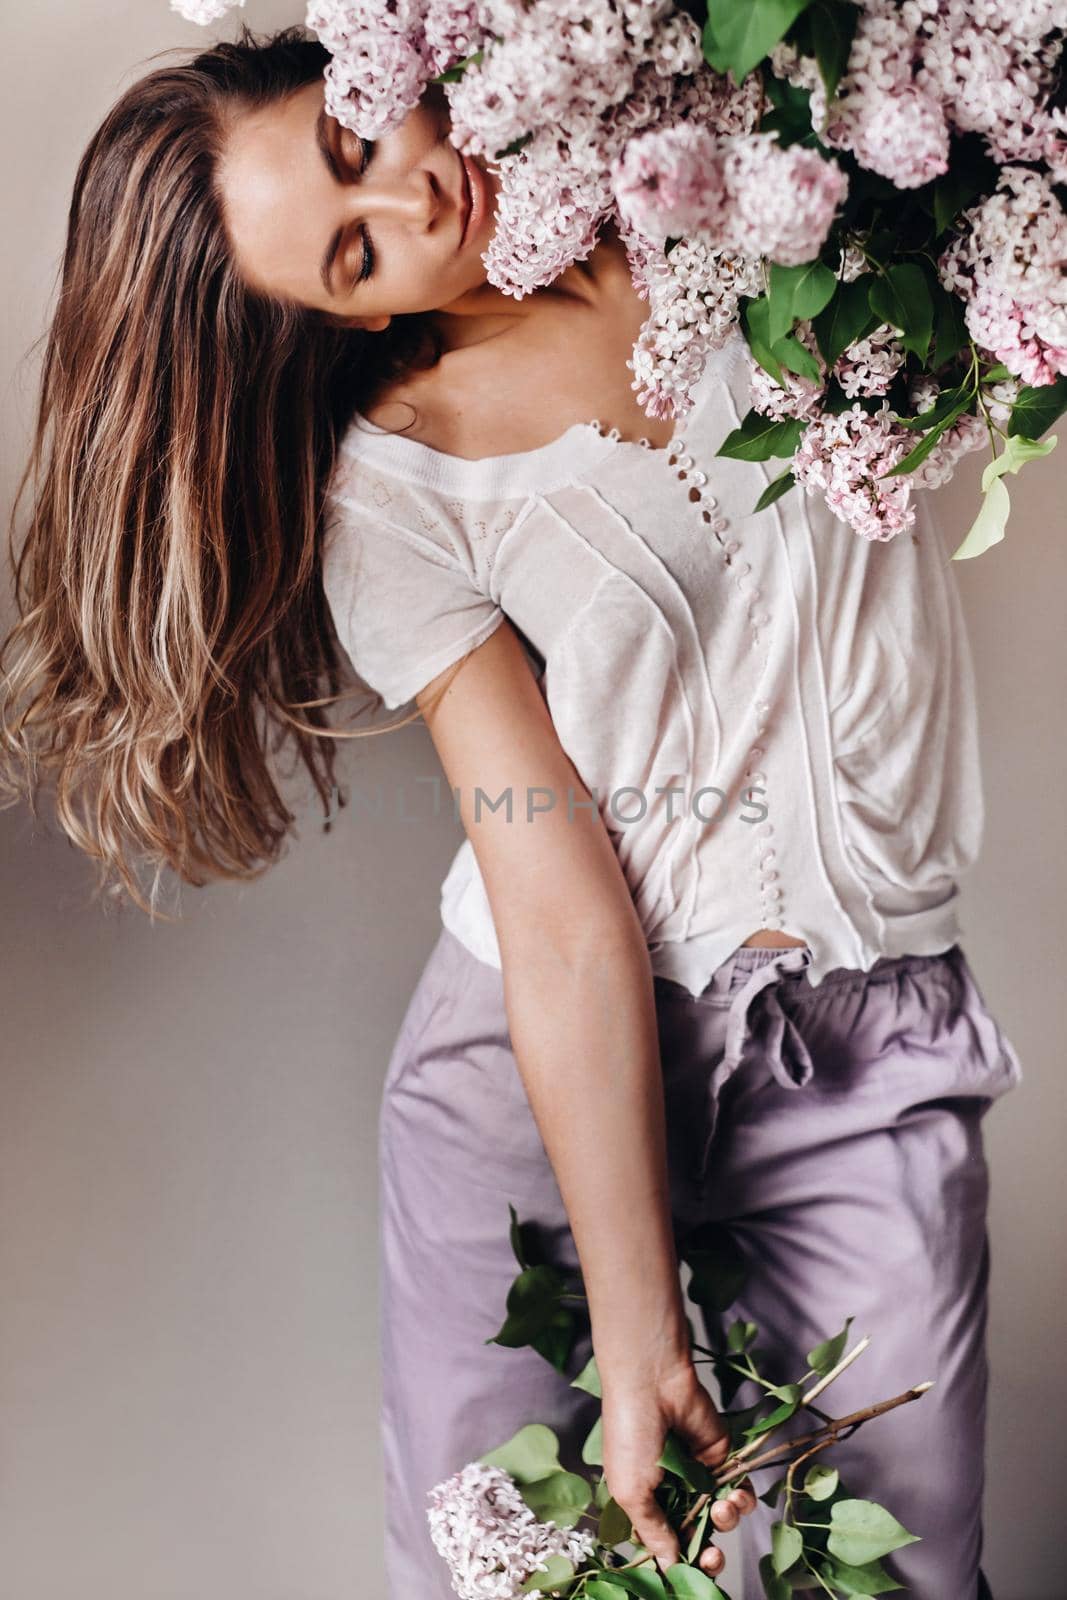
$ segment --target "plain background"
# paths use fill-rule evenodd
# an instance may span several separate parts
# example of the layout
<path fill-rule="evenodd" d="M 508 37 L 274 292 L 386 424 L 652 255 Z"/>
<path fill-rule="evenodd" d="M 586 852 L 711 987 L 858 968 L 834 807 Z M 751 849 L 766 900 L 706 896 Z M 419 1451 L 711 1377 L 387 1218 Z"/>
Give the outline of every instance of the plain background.
<path fill-rule="evenodd" d="M 376 1117 L 383 1069 L 404 1008 L 438 928 L 437 888 L 463 832 L 451 819 L 375 821 L 347 809 L 328 834 L 310 804 L 285 861 L 258 882 L 186 891 L 183 920 L 151 927 L 140 913 L 108 914 L 89 900 L 93 871 L 44 814 L 0 813 L 0 1600 L 377 1600 L 384 1594 L 377 1424 Z M 986 997 L 1022 1056 L 1026 1082 L 985 1120 L 992 1183 L 991 1393 L 986 1565 L 998 1600 L 1048 1600 L 1061 1595 L 1062 1339 L 1063 946 L 1064 634 L 1067 462 L 1063 447 L 1010 481 L 1014 509 L 1007 541 L 976 562 L 956 564 L 978 667 L 987 800 L 985 855 L 964 886 L 965 948 Z M 43 327 L 76 159 L 101 115 L 153 51 L 204 43 L 214 34 L 180 22 L 161 0 L 37 0 L 4 20 L 3 504 L 6 518 L 31 414 L 36 364 L 26 353 Z M 440 771 L 422 724 L 350 748 L 341 766 L 350 785 L 369 795 Z M 983 456 L 971 458 L 940 504 L 961 535 L 973 512 Z M 244 16 L 258 29 L 300 19 L 300 4 L 252 0 Z"/>

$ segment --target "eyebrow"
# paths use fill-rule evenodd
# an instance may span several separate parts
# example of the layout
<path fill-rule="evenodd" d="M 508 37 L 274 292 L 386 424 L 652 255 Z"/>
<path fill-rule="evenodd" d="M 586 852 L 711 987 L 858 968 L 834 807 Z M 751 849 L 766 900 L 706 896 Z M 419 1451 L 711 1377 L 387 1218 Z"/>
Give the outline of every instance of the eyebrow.
<path fill-rule="evenodd" d="M 329 141 L 327 111 L 324 103 L 317 116 L 315 123 L 315 133 L 316 143 L 329 172 L 336 182 L 342 182 L 342 176 Z M 333 235 L 325 251 L 320 264 L 320 276 L 327 293 L 333 296 L 335 292 L 331 282 L 331 272 L 340 244 L 343 230 L 338 228 Z"/>

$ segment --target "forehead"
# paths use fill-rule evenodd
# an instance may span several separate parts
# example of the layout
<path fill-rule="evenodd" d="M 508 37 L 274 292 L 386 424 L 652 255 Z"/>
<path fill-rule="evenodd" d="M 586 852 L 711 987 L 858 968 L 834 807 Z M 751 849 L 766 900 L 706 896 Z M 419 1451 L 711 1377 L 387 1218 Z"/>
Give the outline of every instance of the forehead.
<path fill-rule="evenodd" d="M 331 181 L 315 138 L 316 121 L 324 103 L 324 81 L 319 79 L 268 105 L 234 112 L 225 130 L 217 175 L 227 227 L 240 269 L 268 286 L 278 267 L 290 261 L 294 232 L 301 231 L 301 217 L 310 222 L 315 196 L 327 193 Z"/>

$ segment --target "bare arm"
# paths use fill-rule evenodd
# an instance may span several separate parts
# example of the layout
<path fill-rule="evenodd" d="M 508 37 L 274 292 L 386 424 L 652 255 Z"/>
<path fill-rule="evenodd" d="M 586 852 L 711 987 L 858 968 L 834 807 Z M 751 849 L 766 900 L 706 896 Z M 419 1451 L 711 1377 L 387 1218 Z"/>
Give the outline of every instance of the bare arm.
<path fill-rule="evenodd" d="M 640 1537 L 665 1565 L 677 1558 L 678 1544 L 652 1497 L 666 1411 L 650 1412 L 644 1397 L 661 1388 L 678 1411 L 674 1424 L 716 1462 L 725 1454 L 724 1429 L 705 1389 L 695 1382 L 670 1218 L 662 1080 L 652 976 L 645 935 L 608 831 L 564 750 L 515 632 L 507 621 L 466 659 L 434 706 L 442 675 L 417 696 L 449 782 L 460 791 L 460 811 L 485 882 L 500 946 L 509 1029 L 524 1087 L 560 1188 L 578 1251 L 590 1305 L 594 1349 L 604 1389 L 605 1469 L 612 1492 L 630 1514 Z M 494 800 L 511 787 L 514 820 L 484 804 L 475 820 L 475 787 Z M 526 794 L 539 788 L 555 795 L 555 807 L 527 821 Z M 737 1521 L 721 1508 L 723 1528 Z M 568 821 L 568 787 L 575 801 Z"/>

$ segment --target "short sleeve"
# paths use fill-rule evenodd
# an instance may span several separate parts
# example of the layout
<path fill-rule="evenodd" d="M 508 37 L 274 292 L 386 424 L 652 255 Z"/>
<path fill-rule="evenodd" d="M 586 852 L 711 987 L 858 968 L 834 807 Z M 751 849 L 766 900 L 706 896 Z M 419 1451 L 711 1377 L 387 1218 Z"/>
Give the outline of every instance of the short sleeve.
<path fill-rule="evenodd" d="M 375 510 L 342 498 L 328 498 L 323 553 L 323 584 L 337 634 L 358 676 L 393 710 L 405 705 L 434 677 L 490 637 L 506 616 L 501 607 L 477 585 L 456 555 L 434 539 L 395 524 Z"/>

